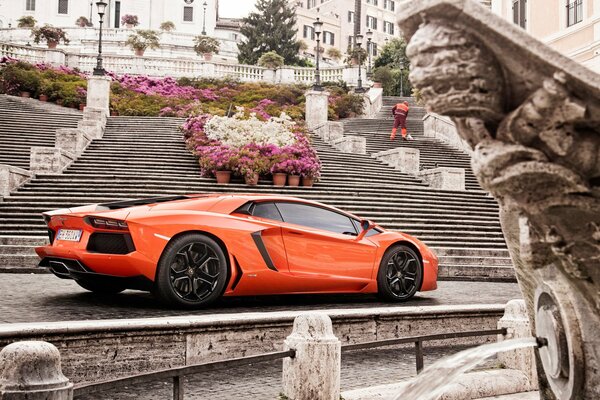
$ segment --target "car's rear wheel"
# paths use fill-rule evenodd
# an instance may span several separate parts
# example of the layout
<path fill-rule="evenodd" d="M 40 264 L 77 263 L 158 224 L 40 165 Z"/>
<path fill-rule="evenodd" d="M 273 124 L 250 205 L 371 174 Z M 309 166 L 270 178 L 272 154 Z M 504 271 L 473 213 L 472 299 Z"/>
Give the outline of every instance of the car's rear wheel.
<path fill-rule="evenodd" d="M 81 279 L 77 279 L 76 282 L 78 285 L 87 290 L 99 294 L 116 294 L 122 292 L 127 288 L 123 285 L 115 282 L 95 281 Z"/>
<path fill-rule="evenodd" d="M 154 293 L 163 301 L 169 304 L 187 308 L 195 308 L 208 305 L 218 299 L 224 291 L 228 277 L 228 268 L 225 254 L 219 245 L 210 237 L 200 234 L 187 234 L 174 240 L 167 245 L 159 262 L 156 279 L 156 286 Z"/>
<path fill-rule="evenodd" d="M 380 297 L 386 300 L 393 301 L 403 301 L 412 298 L 418 290 L 422 282 L 423 272 L 420 260 L 416 252 L 412 249 L 404 245 L 395 245 L 387 250 L 381 261 L 378 273 L 378 290 Z"/>

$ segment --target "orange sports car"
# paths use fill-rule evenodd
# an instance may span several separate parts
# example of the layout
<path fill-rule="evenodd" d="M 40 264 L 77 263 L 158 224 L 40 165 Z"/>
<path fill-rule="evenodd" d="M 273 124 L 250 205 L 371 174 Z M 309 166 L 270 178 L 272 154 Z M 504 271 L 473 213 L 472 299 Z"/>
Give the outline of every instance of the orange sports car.
<path fill-rule="evenodd" d="M 85 289 L 99 293 L 117 293 L 126 289 L 150 291 L 164 301 L 173 305 L 190 308 L 204 306 L 223 296 L 314 293 L 378 293 L 382 298 L 393 301 L 410 299 L 417 291 L 435 290 L 437 286 L 438 260 L 434 253 L 416 238 L 397 232 L 387 231 L 371 222 L 326 205 L 292 197 L 246 194 L 200 194 L 99 204 L 59 210 L 43 213 L 49 228 L 50 244 L 35 249 L 41 259 L 40 266 L 48 268 L 59 278 L 73 279 Z"/>

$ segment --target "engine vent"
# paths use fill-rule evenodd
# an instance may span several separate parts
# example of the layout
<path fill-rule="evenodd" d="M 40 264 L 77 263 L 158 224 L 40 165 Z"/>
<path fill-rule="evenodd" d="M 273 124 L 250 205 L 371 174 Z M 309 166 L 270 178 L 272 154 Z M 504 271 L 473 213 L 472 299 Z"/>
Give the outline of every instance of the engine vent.
<path fill-rule="evenodd" d="M 87 251 L 91 252 L 109 254 L 127 254 L 136 250 L 131 237 L 129 234 L 115 233 L 93 233 L 90 237 L 87 247 Z"/>

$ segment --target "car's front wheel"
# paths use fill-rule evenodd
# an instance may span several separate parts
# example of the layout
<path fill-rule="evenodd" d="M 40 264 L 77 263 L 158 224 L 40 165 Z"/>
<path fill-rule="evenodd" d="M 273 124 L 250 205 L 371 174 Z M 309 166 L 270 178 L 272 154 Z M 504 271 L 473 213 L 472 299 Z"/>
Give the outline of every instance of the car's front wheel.
<path fill-rule="evenodd" d="M 386 300 L 393 301 L 403 301 L 412 298 L 420 287 L 422 280 L 423 272 L 420 260 L 416 252 L 412 249 L 404 245 L 394 245 L 386 251 L 381 261 L 378 273 L 378 290 L 380 297 Z"/>
<path fill-rule="evenodd" d="M 187 308 L 196 308 L 210 304 L 219 298 L 225 289 L 228 277 L 228 269 L 225 254 L 219 245 L 210 237 L 200 234 L 188 234 L 175 239 L 167 245 L 159 262 L 158 266 L 154 293 L 163 301 L 169 304 Z"/>

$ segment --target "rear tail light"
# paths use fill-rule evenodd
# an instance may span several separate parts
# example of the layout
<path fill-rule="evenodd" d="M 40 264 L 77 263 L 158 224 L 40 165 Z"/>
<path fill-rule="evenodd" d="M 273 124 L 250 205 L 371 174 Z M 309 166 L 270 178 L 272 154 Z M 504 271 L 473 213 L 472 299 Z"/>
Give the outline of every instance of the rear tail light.
<path fill-rule="evenodd" d="M 93 227 L 99 229 L 111 230 L 128 231 L 128 226 L 125 221 L 96 217 L 87 217 L 86 222 Z"/>

